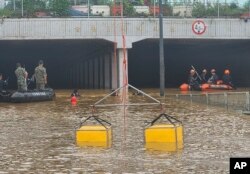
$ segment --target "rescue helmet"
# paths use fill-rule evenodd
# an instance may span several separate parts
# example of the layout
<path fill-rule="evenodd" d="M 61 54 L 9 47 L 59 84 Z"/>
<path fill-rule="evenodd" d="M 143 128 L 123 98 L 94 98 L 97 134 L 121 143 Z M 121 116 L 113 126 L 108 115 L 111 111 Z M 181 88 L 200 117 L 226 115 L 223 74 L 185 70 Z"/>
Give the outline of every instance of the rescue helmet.
<path fill-rule="evenodd" d="M 193 70 L 192 68 L 190 71 L 190 74 L 194 74 L 195 72 L 194 68 Z"/>
<path fill-rule="evenodd" d="M 215 73 L 217 71 L 215 69 L 211 69 L 211 73 Z"/>
<path fill-rule="evenodd" d="M 230 74 L 230 70 L 226 69 L 224 72 L 224 74 L 229 75 Z"/>

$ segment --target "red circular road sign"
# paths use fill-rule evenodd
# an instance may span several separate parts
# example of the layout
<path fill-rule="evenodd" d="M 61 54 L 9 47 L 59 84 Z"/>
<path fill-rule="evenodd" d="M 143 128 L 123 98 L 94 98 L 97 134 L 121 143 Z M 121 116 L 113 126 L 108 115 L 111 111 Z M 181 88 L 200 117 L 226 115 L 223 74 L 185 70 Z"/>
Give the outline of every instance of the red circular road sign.
<path fill-rule="evenodd" d="M 203 34 L 206 30 L 206 26 L 204 22 L 201 20 L 197 20 L 193 22 L 192 26 L 192 30 L 195 34 L 199 35 Z"/>

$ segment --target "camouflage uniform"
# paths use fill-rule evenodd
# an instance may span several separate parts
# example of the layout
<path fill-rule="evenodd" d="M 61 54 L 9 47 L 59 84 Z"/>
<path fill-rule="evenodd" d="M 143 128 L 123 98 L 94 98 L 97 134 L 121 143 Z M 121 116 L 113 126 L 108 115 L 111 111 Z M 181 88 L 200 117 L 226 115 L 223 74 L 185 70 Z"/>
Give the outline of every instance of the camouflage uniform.
<path fill-rule="evenodd" d="M 40 65 L 36 67 L 35 70 L 36 87 L 36 89 L 41 90 L 43 90 L 45 87 L 45 85 L 47 82 L 46 76 L 47 78 L 46 68 L 44 68 L 44 67 Z"/>
<path fill-rule="evenodd" d="M 16 78 L 17 76 L 17 81 L 18 91 L 27 91 L 27 85 L 25 80 L 26 74 L 25 70 L 21 67 L 19 67 L 15 70 Z"/>
<path fill-rule="evenodd" d="M 28 90 L 27 78 L 28 80 L 28 73 L 25 68 L 23 68 L 25 72 L 25 77 L 26 91 Z"/>

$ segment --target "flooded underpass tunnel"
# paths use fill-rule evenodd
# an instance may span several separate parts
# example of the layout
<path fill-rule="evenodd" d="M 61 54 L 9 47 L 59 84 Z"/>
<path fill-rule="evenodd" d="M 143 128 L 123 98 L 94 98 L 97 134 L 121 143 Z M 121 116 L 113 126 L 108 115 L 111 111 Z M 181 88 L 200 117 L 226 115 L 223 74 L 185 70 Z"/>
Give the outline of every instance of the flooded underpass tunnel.
<path fill-rule="evenodd" d="M 48 78 L 48 83 L 50 87 L 58 89 L 76 88 L 99 88 L 110 87 L 110 81 L 111 72 L 110 67 L 111 57 L 113 50 L 113 44 L 107 41 L 94 39 L 87 39 L 83 40 L 36 40 L 14 41 L 0 41 L 0 51 L 1 57 L 0 70 L 4 75 L 5 79 L 9 77 L 9 88 L 16 88 L 16 78 L 14 72 L 16 67 L 16 63 L 19 62 L 23 65 L 24 64 L 28 73 L 30 78 L 34 72 L 35 67 L 38 65 L 38 61 L 42 59 L 47 70 Z M 105 80 L 101 78 L 106 78 L 107 84 L 105 84 Z M 104 77 L 98 74 L 103 74 L 107 77 Z M 101 65 L 105 66 L 107 67 L 101 67 Z M 99 81 L 96 83 L 93 81 Z M 102 61 L 102 64 L 99 62 Z"/>
<path fill-rule="evenodd" d="M 48 82 L 50 87 L 57 89 L 79 88 L 86 89 L 93 89 L 114 88 L 115 81 L 119 82 L 119 65 L 117 65 L 117 74 L 114 76 L 114 44 L 108 41 L 95 39 L 80 39 L 76 40 L 32 40 L 0 41 L 0 51 L 1 57 L 0 70 L 4 75 L 5 78 L 9 77 L 9 88 L 16 88 L 16 78 L 14 72 L 17 61 L 25 65 L 26 69 L 31 77 L 40 59 L 44 60 L 48 75 Z M 192 64 L 196 69 L 200 73 L 204 67 L 209 71 L 213 68 L 217 69 L 217 74 L 221 77 L 226 67 L 231 70 L 233 79 L 237 87 L 245 87 L 250 85 L 250 69 L 248 68 L 250 63 L 250 40 L 232 40 L 180 39 L 165 39 L 164 43 L 166 78 L 166 87 L 177 87 L 181 84 L 187 81 L 188 74 Z M 133 43 L 132 48 L 128 48 L 128 71 L 129 83 L 137 87 L 144 88 L 159 88 L 159 43 L 157 39 L 149 39 Z M 117 54 L 122 52 L 123 49 L 118 49 Z M 116 64 L 119 64 L 119 60 L 117 60 Z"/>
<path fill-rule="evenodd" d="M 71 89 L 56 90 L 56 97 L 54 101 L 23 103 L 0 103 L 0 125 L 1 129 L 0 138 L 0 173 L 174 173 L 228 173 L 230 157 L 243 157 L 249 154 L 250 144 L 250 117 L 239 113 L 227 111 L 223 108 L 209 106 L 168 97 L 160 98 L 165 103 L 166 113 L 177 118 L 184 124 L 184 149 L 163 151 L 145 147 L 145 126 L 157 117 L 161 111 L 158 106 L 128 106 L 126 112 L 119 107 L 99 107 L 95 115 L 112 123 L 112 136 L 111 147 L 81 147 L 76 145 L 76 130 L 84 119 L 92 114 L 89 106 L 100 100 L 108 92 L 103 90 L 79 90 L 82 96 L 78 100 L 77 105 L 71 105 L 70 98 Z M 49 85 L 57 89 L 77 87 L 82 88 L 110 88 L 113 82 L 112 73 L 113 61 L 113 43 L 101 40 L 60 40 L 55 41 L 0 41 L 0 48 L 1 61 L 0 71 L 10 78 L 10 87 L 16 88 L 16 79 L 14 73 L 16 62 L 22 62 L 31 76 L 35 67 L 40 59 L 44 60 L 47 69 Z M 203 68 L 216 68 L 219 73 L 227 66 L 232 70 L 234 76 L 239 76 L 236 82 L 240 85 L 248 85 L 249 69 L 249 41 L 189 41 L 165 40 L 166 84 L 176 86 L 185 81 L 191 64 L 199 70 Z M 159 80 L 158 41 L 146 40 L 134 44 L 128 51 L 129 80 L 132 85 L 143 87 L 158 87 Z M 148 102 L 146 96 L 130 94 L 129 101 L 133 104 Z M 147 93 L 154 98 L 159 98 L 157 89 L 147 89 Z M 110 97 L 109 104 L 116 104 L 122 101 L 122 97 Z M 119 50 L 119 56 L 123 53 Z"/>
<path fill-rule="evenodd" d="M 217 70 L 217 74 L 221 77 L 225 69 L 229 67 L 234 83 L 239 87 L 245 87 L 250 85 L 250 71 L 249 67 L 250 63 L 250 40 L 207 40 L 203 39 L 195 40 L 190 39 L 186 40 L 183 39 L 175 40 L 164 39 L 165 77 L 166 87 L 177 87 L 181 84 L 187 81 L 187 77 L 192 64 L 196 69 L 200 74 L 204 67 L 209 71 L 213 68 Z M 142 88 L 149 87 L 154 88 L 159 87 L 159 40 L 145 40 L 133 44 L 133 48 L 130 50 L 128 55 L 129 59 L 129 83 Z"/>

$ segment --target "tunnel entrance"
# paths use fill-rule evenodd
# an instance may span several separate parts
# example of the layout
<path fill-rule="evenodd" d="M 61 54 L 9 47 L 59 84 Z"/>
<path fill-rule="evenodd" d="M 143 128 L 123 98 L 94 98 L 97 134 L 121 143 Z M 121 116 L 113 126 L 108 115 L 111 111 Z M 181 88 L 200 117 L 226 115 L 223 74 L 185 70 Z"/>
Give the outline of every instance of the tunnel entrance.
<path fill-rule="evenodd" d="M 0 73 L 3 73 L 4 77 L 9 77 L 9 88 L 16 89 L 16 78 L 14 74 L 16 63 L 19 62 L 25 65 L 30 77 L 34 72 L 35 67 L 40 59 L 44 60 L 48 75 L 48 82 L 50 87 L 58 89 L 77 88 L 112 88 L 112 80 L 111 76 L 112 72 L 112 56 L 114 47 L 113 43 L 108 41 L 95 39 L 80 39 L 78 40 L 38 40 L 0 41 Z M 215 68 L 220 78 L 225 68 L 229 68 L 232 73 L 233 80 L 238 87 L 246 87 L 250 86 L 250 40 L 211 40 L 179 39 L 174 40 L 166 39 L 164 44 L 166 75 L 166 87 L 177 87 L 181 84 L 187 81 L 188 73 L 192 64 L 200 73 L 203 68 L 210 69 Z M 128 62 L 129 84 L 142 88 L 159 88 L 159 48 L 157 39 L 149 39 L 134 43 L 132 48 L 128 50 Z"/>
<path fill-rule="evenodd" d="M 202 39 L 198 40 L 186 39 L 188 40 L 181 39 L 175 40 L 165 39 L 164 44 L 166 79 L 166 87 L 177 87 L 181 84 L 187 81 L 187 77 L 192 64 L 200 73 L 204 67 L 209 71 L 213 68 L 217 69 L 217 73 L 221 78 L 226 67 L 231 70 L 234 83 L 239 87 L 245 87 L 250 86 L 250 40 L 206 40 Z M 129 83 L 141 88 L 155 88 L 159 87 L 159 47 L 158 40 L 153 40 L 149 39 L 134 43 L 132 49 L 128 53 L 129 60 L 128 61 Z"/>
<path fill-rule="evenodd" d="M 44 60 L 44 64 L 47 70 L 48 78 L 48 83 L 50 87 L 59 89 L 72 88 L 94 88 L 88 84 L 90 83 L 83 83 L 81 78 L 85 75 L 83 71 L 83 76 L 78 76 L 78 79 L 69 77 L 69 76 L 77 76 L 77 73 L 73 69 L 80 68 L 83 63 L 100 55 L 106 54 L 110 54 L 113 50 L 113 43 L 107 41 L 95 39 L 85 39 L 83 40 L 39 40 L 5 41 L 0 41 L 0 71 L 4 76 L 5 78 L 9 77 L 9 88 L 16 89 L 16 78 L 14 72 L 16 67 L 16 63 L 19 62 L 22 64 L 25 64 L 26 69 L 29 74 L 29 78 L 34 72 L 34 70 L 38 63 L 40 59 Z"/>

